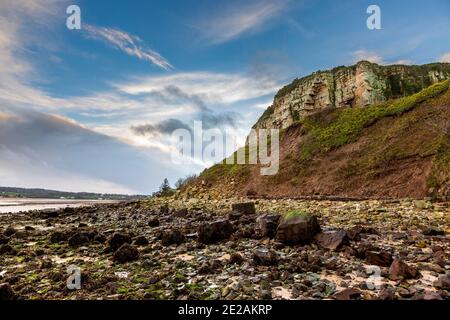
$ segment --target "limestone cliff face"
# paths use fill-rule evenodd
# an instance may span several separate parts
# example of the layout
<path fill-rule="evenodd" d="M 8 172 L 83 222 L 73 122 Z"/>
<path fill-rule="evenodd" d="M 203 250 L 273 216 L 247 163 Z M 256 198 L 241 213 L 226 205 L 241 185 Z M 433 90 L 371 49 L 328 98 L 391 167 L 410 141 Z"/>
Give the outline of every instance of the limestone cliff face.
<path fill-rule="evenodd" d="M 450 63 L 437 63 L 420 66 L 408 66 L 402 65 L 382 66 L 365 61 L 361 61 L 355 65 L 348 67 L 340 67 L 326 71 L 319 71 L 309 76 L 295 80 L 289 85 L 281 89 L 277 94 L 272 105 L 265 112 L 253 128 L 286 128 L 306 116 L 326 108 L 339 108 L 362 107 L 413 94 L 433 84 L 450 78 Z"/>

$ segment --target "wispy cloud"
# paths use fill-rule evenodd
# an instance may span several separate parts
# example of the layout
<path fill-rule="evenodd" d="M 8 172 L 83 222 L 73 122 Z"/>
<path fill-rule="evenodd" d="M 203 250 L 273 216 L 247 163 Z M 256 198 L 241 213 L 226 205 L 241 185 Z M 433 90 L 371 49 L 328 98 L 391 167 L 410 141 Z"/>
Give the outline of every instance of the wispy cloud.
<path fill-rule="evenodd" d="M 127 54 L 149 62 L 163 69 L 168 70 L 173 68 L 169 61 L 163 57 L 157 52 L 151 49 L 144 43 L 142 39 L 137 36 L 115 28 L 101 27 L 87 24 L 83 24 L 83 28 L 87 33 L 90 38 L 103 41 L 116 48 L 121 50 Z"/>
<path fill-rule="evenodd" d="M 449 53 L 442 55 L 440 59 L 440 62 L 443 62 L 450 63 L 450 51 Z"/>
<path fill-rule="evenodd" d="M 202 22 L 199 26 L 206 40 L 211 43 L 216 44 L 227 42 L 239 37 L 244 34 L 260 30 L 276 17 L 287 7 L 288 0 L 265 1 L 257 1 L 250 4 L 244 4 L 244 2 L 239 2 L 239 5 L 232 4 L 234 6 L 225 9 L 216 16 Z"/>

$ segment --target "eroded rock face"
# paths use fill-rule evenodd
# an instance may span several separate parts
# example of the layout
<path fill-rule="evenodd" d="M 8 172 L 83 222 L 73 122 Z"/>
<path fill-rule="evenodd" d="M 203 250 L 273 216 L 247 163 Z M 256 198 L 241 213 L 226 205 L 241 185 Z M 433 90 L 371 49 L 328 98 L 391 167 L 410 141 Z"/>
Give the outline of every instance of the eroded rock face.
<path fill-rule="evenodd" d="M 313 239 L 315 235 L 321 231 L 318 221 L 316 216 L 309 214 L 300 215 L 287 218 L 283 218 L 280 223 L 277 230 L 276 239 L 281 242 L 290 245 L 302 244 L 309 243 Z"/>
<path fill-rule="evenodd" d="M 450 78 L 450 64 L 437 64 L 421 66 L 381 66 L 366 61 L 362 61 L 355 65 L 348 67 L 339 67 L 332 70 L 315 72 L 311 75 L 295 81 L 281 90 L 275 98 L 274 102 L 256 124 L 254 128 L 287 128 L 294 122 L 326 108 L 362 107 L 413 94 L 433 84 Z"/>
<path fill-rule="evenodd" d="M 210 223 L 205 223 L 199 226 L 198 231 L 198 242 L 205 244 L 209 244 L 221 241 L 229 238 L 233 232 L 233 227 L 229 220 L 221 220 Z"/>

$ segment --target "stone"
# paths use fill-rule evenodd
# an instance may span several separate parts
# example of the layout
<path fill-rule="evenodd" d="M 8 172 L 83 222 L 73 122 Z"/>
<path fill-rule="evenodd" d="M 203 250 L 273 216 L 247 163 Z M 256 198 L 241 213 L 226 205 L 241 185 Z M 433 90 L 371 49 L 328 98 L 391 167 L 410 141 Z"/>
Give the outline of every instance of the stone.
<path fill-rule="evenodd" d="M 174 217 L 182 218 L 187 216 L 188 214 L 188 210 L 187 208 L 184 208 L 176 210 L 173 214 Z"/>
<path fill-rule="evenodd" d="M 257 248 L 253 254 L 253 260 L 256 265 L 265 266 L 270 266 L 276 264 L 278 261 L 278 256 L 276 252 L 272 250 L 265 248 Z"/>
<path fill-rule="evenodd" d="M 178 245 L 184 242 L 185 238 L 184 234 L 179 230 L 177 229 L 171 229 L 164 232 L 163 232 L 161 240 L 163 245 L 165 246 L 169 246 L 174 244 Z"/>
<path fill-rule="evenodd" d="M 149 244 L 149 243 L 148 239 L 144 236 L 139 236 L 134 239 L 134 244 L 140 246 L 144 246 Z"/>
<path fill-rule="evenodd" d="M 374 265 L 384 267 L 389 267 L 392 263 L 393 260 L 392 255 L 386 252 L 382 252 L 368 251 L 365 254 L 366 262 L 371 265 Z"/>
<path fill-rule="evenodd" d="M 236 203 L 232 204 L 232 210 L 243 214 L 255 214 L 256 212 L 256 210 L 254 202 L 246 202 L 244 203 Z"/>
<path fill-rule="evenodd" d="M 148 226 L 151 227 L 156 227 L 160 226 L 160 222 L 158 218 L 154 217 L 156 218 L 151 218 L 148 222 Z"/>
<path fill-rule="evenodd" d="M 161 215 L 165 215 L 169 213 L 170 211 L 170 209 L 168 205 L 166 204 L 165 204 L 161 206 L 159 211 Z"/>
<path fill-rule="evenodd" d="M 50 242 L 53 243 L 59 243 L 64 242 L 68 240 L 68 236 L 66 233 L 59 231 L 54 231 L 50 236 Z"/>
<path fill-rule="evenodd" d="M 427 236 L 441 236 L 445 235 L 445 232 L 442 230 L 440 230 L 432 228 L 427 228 L 423 230 L 422 229 L 422 233 Z"/>
<path fill-rule="evenodd" d="M 395 294 L 389 289 L 383 288 L 380 292 L 378 298 L 380 300 L 396 300 L 397 298 Z"/>
<path fill-rule="evenodd" d="M 337 230 L 335 231 L 328 231 L 322 232 L 316 235 L 315 238 L 316 241 L 319 246 L 325 249 L 332 250 L 336 250 L 341 248 L 347 241 L 347 235 L 346 231 L 342 230 Z"/>
<path fill-rule="evenodd" d="M 52 268 L 53 264 L 51 260 L 43 260 L 41 263 L 40 269 L 47 269 Z"/>
<path fill-rule="evenodd" d="M 73 247 L 77 247 L 87 243 L 91 241 L 90 240 L 89 235 L 85 232 L 78 232 L 69 238 L 68 242 L 69 246 Z"/>
<path fill-rule="evenodd" d="M 0 284 L 0 301 L 11 301 L 16 300 L 16 296 L 10 284 L 8 283 L 4 283 Z"/>
<path fill-rule="evenodd" d="M 430 205 L 427 201 L 423 200 L 416 200 L 414 201 L 414 205 L 417 209 L 424 210 L 422 209 L 427 209 L 431 206 Z"/>
<path fill-rule="evenodd" d="M 17 230 L 11 226 L 9 226 L 4 230 L 3 234 L 4 236 L 9 237 L 13 235 L 17 232 Z"/>
<path fill-rule="evenodd" d="M 415 267 L 411 266 L 410 266 L 403 261 L 399 259 L 394 259 L 389 269 L 389 278 L 394 281 L 412 279 L 416 278 L 420 274 L 419 273 Z"/>
<path fill-rule="evenodd" d="M 5 244 L 0 246 L 0 256 L 3 255 L 16 255 L 17 253 L 17 251 L 11 246 L 7 244 Z"/>
<path fill-rule="evenodd" d="M 130 235 L 123 233 L 114 233 L 107 241 L 107 245 L 111 251 L 115 252 L 118 249 L 124 244 L 126 243 L 131 244 L 132 242 Z"/>
<path fill-rule="evenodd" d="M 230 221 L 226 219 L 222 219 L 224 220 L 219 220 L 214 222 L 201 224 L 198 229 L 198 242 L 205 244 L 210 244 L 218 242 L 227 239 L 231 236 L 234 231 L 233 227 Z"/>
<path fill-rule="evenodd" d="M 428 292 L 423 296 L 423 300 L 443 300 L 442 296 L 439 293 L 435 292 Z"/>
<path fill-rule="evenodd" d="M 272 300 L 272 294 L 271 290 L 260 290 L 259 294 L 258 295 L 260 300 Z"/>
<path fill-rule="evenodd" d="M 236 221 L 240 219 L 243 215 L 242 213 L 238 212 L 230 212 L 228 215 L 228 219 L 232 221 Z"/>
<path fill-rule="evenodd" d="M 126 243 L 121 246 L 121 247 L 117 249 L 113 256 L 113 261 L 119 263 L 125 263 L 137 260 L 139 257 L 139 252 L 136 247 L 133 246 L 127 243 Z"/>
<path fill-rule="evenodd" d="M 439 289 L 448 290 L 450 290 L 450 276 L 448 275 L 440 275 L 437 280 L 436 279 L 433 283 L 433 286 Z"/>
<path fill-rule="evenodd" d="M 278 226 L 281 216 L 277 214 L 264 214 L 257 218 L 256 222 L 258 231 L 262 237 L 274 238 L 276 235 L 277 230 Z"/>
<path fill-rule="evenodd" d="M 243 256 L 239 253 L 234 253 L 230 255 L 229 262 L 231 264 L 242 264 L 244 260 Z"/>
<path fill-rule="evenodd" d="M 341 291 L 339 292 L 334 295 L 334 299 L 339 300 L 351 300 L 356 299 L 361 297 L 361 291 L 355 288 L 348 288 Z"/>
<path fill-rule="evenodd" d="M 10 240 L 9 237 L 7 237 L 2 234 L 0 234 L 0 245 L 3 244 L 7 244 L 9 241 Z"/>
<path fill-rule="evenodd" d="M 316 216 L 307 213 L 305 214 L 297 215 L 285 218 L 282 219 L 277 229 L 276 239 L 281 242 L 285 244 L 292 245 L 309 243 L 313 239 L 316 234 L 320 232 L 320 226 Z"/>

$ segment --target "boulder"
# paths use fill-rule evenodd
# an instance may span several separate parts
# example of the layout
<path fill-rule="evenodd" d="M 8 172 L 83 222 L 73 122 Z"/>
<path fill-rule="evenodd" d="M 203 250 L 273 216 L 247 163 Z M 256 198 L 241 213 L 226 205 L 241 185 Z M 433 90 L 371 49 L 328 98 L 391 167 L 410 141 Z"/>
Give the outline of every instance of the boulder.
<path fill-rule="evenodd" d="M 156 227 L 160 226 L 160 222 L 158 218 L 154 217 L 155 218 L 151 218 L 148 223 L 148 226 L 151 227 Z"/>
<path fill-rule="evenodd" d="M 169 206 L 166 204 L 161 206 L 159 211 L 161 215 L 169 214 L 170 210 Z"/>
<path fill-rule="evenodd" d="M 242 264 L 244 260 L 243 256 L 239 253 L 234 253 L 230 255 L 229 262 L 231 264 L 238 264 L 238 265 Z"/>
<path fill-rule="evenodd" d="M 277 214 L 265 214 L 259 217 L 258 217 L 256 222 L 257 224 L 257 230 L 262 237 L 274 238 L 276 235 L 277 230 L 278 226 L 281 216 Z"/>
<path fill-rule="evenodd" d="M 9 283 L 4 283 L 0 284 L 0 301 L 11 301 L 16 300 L 16 296 L 14 292 Z"/>
<path fill-rule="evenodd" d="M 0 256 L 3 255 L 16 255 L 17 253 L 17 251 L 11 246 L 7 244 L 5 244 L 0 246 Z"/>
<path fill-rule="evenodd" d="M 422 230 L 422 233 L 427 236 L 441 236 L 445 235 L 445 232 L 442 230 L 435 229 L 433 228 L 426 228 Z"/>
<path fill-rule="evenodd" d="M 359 298 L 361 295 L 361 291 L 355 288 L 348 288 L 335 294 L 334 297 L 337 300 L 351 300 Z"/>
<path fill-rule="evenodd" d="M 187 208 L 183 208 L 176 210 L 173 214 L 174 217 L 177 217 L 182 218 L 188 216 L 188 212 L 189 213 Z"/>
<path fill-rule="evenodd" d="M 346 231 L 342 230 L 336 230 L 334 231 L 327 231 L 321 232 L 315 236 L 315 240 L 320 247 L 330 250 L 336 250 L 341 248 L 347 241 L 347 235 Z"/>
<path fill-rule="evenodd" d="M 411 266 L 410 266 L 401 260 L 399 259 L 394 259 L 394 260 L 391 265 L 389 271 L 389 278 L 394 281 L 401 280 L 412 279 L 416 278 L 420 274 L 419 273 L 415 267 Z"/>
<path fill-rule="evenodd" d="M 214 222 L 201 224 L 198 229 L 198 242 L 205 244 L 210 244 L 218 242 L 229 238 L 232 234 L 234 232 L 233 227 L 230 221 L 226 219 L 222 219 L 224 220 L 219 220 Z"/>
<path fill-rule="evenodd" d="M 50 242 L 53 243 L 60 243 L 68 240 L 68 234 L 65 233 L 61 231 L 54 231 L 50 236 Z"/>
<path fill-rule="evenodd" d="M 162 233 L 161 241 L 164 246 L 169 246 L 175 244 L 177 245 L 183 243 L 185 239 L 184 235 L 180 230 L 176 229 L 172 229 Z"/>
<path fill-rule="evenodd" d="M 119 263 L 125 263 L 137 260 L 139 257 L 139 252 L 136 247 L 133 246 L 128 243 L 124 243 L 121 247 L 117 249 L 113 256 L 113 261 Z"/>
<path fill-rule="evenodd" d="M 389 267 L 392 263 L 393 260 L 391 254 L 387 253 L 388 252 L 383 252 L 367 251 L 365 254 L 366 262 L 371 265 L 374 265 L 384 267 Z"/>
<path fill-rule="evenodd" d="M 107 241 L 107 245 L 113 252 L 120 248 L 123 244 L 128 243 L 128 244 L 132 243 L 132 239 L 131 239 L 130 235 L 123 233 L 114 233 Z"/>
<path fill-rule="evenodd" d="M 243 214 L 255 214 L 256 212 L 256 210 L 254 202 L 246 202 L 244 203 L 238 203 L 232 204 L 232 210 Z"/>
<path fill-rule="evenodd" d="M 9 237 L 13 235 L 17 232 L 17 230 L 11 226 L 9 226 L 4 230 L 3 234 L 4 236 Z"/>
<path fill-rule="evenodd" d="M 276 252 L 272 250 L 265 248 L 257 248 L 253 254 L 253 260 L 256 265 L 265 266 L 271 266 L 277 263 L 278 261 L 278 256 Z"/>
<path fill-rule="evenodd" d="M 87 232 L 77 232 L 69 238 L 68 242 L 69 246 L 73 247 L 77 247 L 89 242 L 90 242 L 90 238 Z"/>
<path fill-rule="evenodd" d="M 440 275 L 437 280 L 433 282 L 433 286 L 439 289 L 448 290 L 450 290 L 450 276 L 448 275 Z"/>
<path fill-rule="evenodd" d="M 308 213 L 294 212 L 295 213 L 290 213 L 283 217 L 277 229 L 276 239 L 281 242 L 289 245 L 304 244 L 308 243 L 313 239 L 315 235 L 321 231 L 320 226 L 318 222 L 317 217 Z"/>
<path fill-rule="evenodd" d="M 140 246 L 144 246 L 149 244 L 149 243 L 148 239 L 144 236 L 139 236 L 134 239 L 134 244 Z"/>
<path fill-rule="evenodd" d="M 10 239 L 7 237 L 1 234 L 0 235 L 0 245 L 2 244 L 6 244 L 8 243 Z"/>

